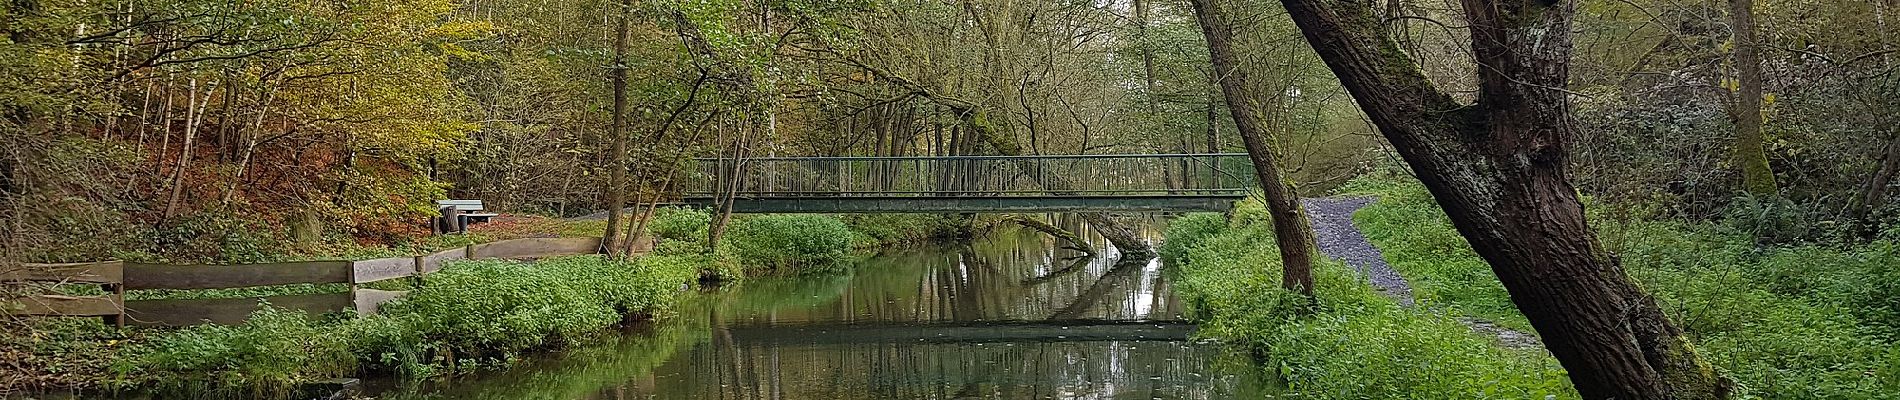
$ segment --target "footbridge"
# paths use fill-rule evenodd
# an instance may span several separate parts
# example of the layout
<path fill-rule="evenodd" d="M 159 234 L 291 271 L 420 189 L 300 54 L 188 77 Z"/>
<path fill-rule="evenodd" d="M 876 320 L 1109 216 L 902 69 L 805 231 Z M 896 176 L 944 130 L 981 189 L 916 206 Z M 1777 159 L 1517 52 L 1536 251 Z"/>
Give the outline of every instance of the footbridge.
<path fill-rule="evenodd" d="M 893 157 L 801 157 L 700 159 L 683 184 L 683 203 L 708 206 L 728 198 L 735 213 L 1009 212 L 1140 211 L 1217 211 L 1231 209 L 1233 202 L 1245 197 L 1254 186 L 1253 171 L 1246 154 L 1196 154 Z"/>

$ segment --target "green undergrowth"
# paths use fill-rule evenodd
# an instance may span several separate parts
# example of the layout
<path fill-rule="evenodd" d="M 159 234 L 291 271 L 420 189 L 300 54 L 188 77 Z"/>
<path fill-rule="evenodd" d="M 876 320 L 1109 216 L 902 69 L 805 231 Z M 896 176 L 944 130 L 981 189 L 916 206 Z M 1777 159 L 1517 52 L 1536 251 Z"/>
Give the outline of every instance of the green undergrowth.
<path fill-rule="evenodd" d="M 1616 221 L 1592 215 L 1604 243 L 1622 259 L 1624 268 L 1657 299 L 1664 309 L 1715 366 L 1738 382 L 1745 398 L 1796 399 L 1900 399 L 1900 348 L 1895 347 L 1900 325 L 1900 244 L 1889 241 L 1852 245 L 1809 244 L 1763 247 L 1743 231 L 1717 223 L 1696 224 L 1667 221 Z M 1414 288 L 1420 298 L 1470 316 L 1496 320 L 1511 327 L 1527 327 L 1485 262 L 1475 255 L 1419 183 L 1385 175 L 1349 184 L 1349 190 L 1376 196 L 1380 199 L 1357 214 L 1356 222 Z"/>
<path fill-rule="evenodd" d="M 338 377 L 386 374 L 419 377 L 507 364 L 525 354 L 586 343 L 624 321 L 665 311 L 684 285 L 698 277 L 701 260 L 697 256 L 677 255 L 618 260 L 595 256 L 562 257 L 533 262 L 490 260 L 459 262 L 427 277 L 422 285 L 407 296 L 385 305 L 381 314 L 362 316 L 343 314 L 316 317 L 269 308 L 256 312 L 247 323 L 233 326 L 204 325 L 157 333 L 121 352 L 111 368 L 115 376 L 113 386 L 181 393 L 211 393 L 237 397 L 276 397 L 287 395 L 298 384 Z"/>
<path fill-rule="evenodd" d="M 1400 178 L 1383 175 L 1379 178 L 1362 178 L 1350 182 L 1341 190 L 1356 195 L 1376 196 L 1378 201 L 1354 213 L 1354 223 L 1381 251 L 1390 266 L 1407 280 L 1420 306 L 1447 309 L 1456 314 L 1489 321 L 1508 328 L 1524 332 L 1534 331 L 1527 320 L 1510 300 L 1504 287 L 1489 267 L 1456 232 L 1428 192 L 1421 190 L 1405 190 L 1387 183 Z"/>
<path fill-rule="evenodd" d="M 1162 250 L 1178 294 L 1189 304 L 1202 333 L 1246 346 L 1269 368 L 1285 380 L 1291 395 L 1306 398 L 1519 399 L 1576 398 L 1562 369 L 1545 352 L 1504 349 L 1444 313 L 1424 308 L 1405 308 L 1376 291 L 1362 278 L 1337 261 L 1325 260 L 1315 266 L 1315 301 L 1308 301 L 1280 288 L 1281 265 L 1270 222 L 1259 202 L 1241 202 L 1229 220 L 1218 214 L 1189 214 L 1170 223 Z"/>
<path fill-rule="evenodd" d="M 229 397 L 285 397 L 299 384 L 330 378 L 387 375 L 422 377 L 512 363 L 521 356 L 598 339 L 599 333 L 634 317 L 665 312 L 682 285 L 702 278 L 737 280 L 746 275 L 790 271 L 801 273 L 847 272 L 853 258 L 870 250 L 930 239 L 947 230 L 948 221 L 931 215 L 854 216 L 794 215 L 738 216 L 717 251 L 705 251 L 709 214 L 702 210 L 662 208 L 647 227 L 660 244 L 653 252 L 628 261 L 589 256 L 551 258 L 532 263 L 498 260 L 473 260 L 454 263 L 418 284 L 406 278 L 368 284 L 366 288 L 412 291 L 404 298 L 384 305 L 382 314 L 357 317 L 347 312 L 312 315 L 267 308 L 253 315 L 250 322 L 234 326 L 197 326 L 179 329 L 111 328 L 94 319 L 43 318 L 0 325 L 8 337 L 0 343 L 0 356 L 22 361 L 0 366 L 0 374 L 19 378 L 0 379 L 0 389 L 98 388 L 153 389 L 168 393 L 213 393 Z M 583 226 L 571 221 L 540 219 L 509 225 L 499 222 L 466 235 L 443 235 L 436 243 L 358 252 L 365 259 L 516 237 L 562 236 L 582 230 L 597 236 L 600 225 Z M 130 291 L 127 299 L 249 298 L 289 295 L 348 293 L 348 284 L 307 284 L 235 289 Z M 97 285 L 59 285 L 58 290 L 75 295 L 100 295 Z"/>

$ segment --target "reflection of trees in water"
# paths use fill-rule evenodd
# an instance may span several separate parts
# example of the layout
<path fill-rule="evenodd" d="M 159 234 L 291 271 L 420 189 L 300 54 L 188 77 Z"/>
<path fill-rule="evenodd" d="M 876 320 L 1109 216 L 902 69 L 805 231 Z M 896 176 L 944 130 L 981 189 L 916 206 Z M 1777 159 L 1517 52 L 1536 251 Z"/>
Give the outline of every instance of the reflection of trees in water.
<path fill-rule="evenodd" d="M 448 383 L 432 394 L 449 398 L 695 398 L 720 399 L 885 398 L 1233 398 L 1256 389 L 1247 385 L 1258 379 L 1230 377 L 1220 371 L 1255 371 L 1246 361 L 1233 361 L 1217 347 L 1192 345 L 1184 340 L 1190 327 L 1183 324 L 1116 325 L 1113 320 L 1167 320 L 1176 315 L 1156 264 L 1113 265 L 1114 257 L 1082 258 L 1041 235 L 1000 230 L 995 235 L 961 247 L 927 248 L 881 255 L 839 275 L 762 278 L 733 287 L 687 297 L 652 339 L 630 339 L 639 345 L 579 349 L 555 363 L 524 368 L 468 385 Z"/>
<path fill-rule="evenodd" d="M 787 345 L 742 341 L 728 344 L 707 344 L 657 371 L 663 384 L 633 388 L 634 397 L 719 399 L 892 398 L 944 399 L 955 398 L 1151 398 L 1218 399 L 1242 397 L 1258 389 L 1247 385 L 1249 378 L 1212 374 L 1225 355 L 1217 349 L 1180 342 L 948 343 L 941 344 L 887 343 L 821 345 Z"/>

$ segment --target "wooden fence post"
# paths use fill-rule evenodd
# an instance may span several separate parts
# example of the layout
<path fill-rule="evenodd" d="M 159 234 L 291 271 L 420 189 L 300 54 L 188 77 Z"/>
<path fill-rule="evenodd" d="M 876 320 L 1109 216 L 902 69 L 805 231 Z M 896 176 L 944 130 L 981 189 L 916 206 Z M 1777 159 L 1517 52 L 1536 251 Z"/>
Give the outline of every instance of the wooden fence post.
<path fill-rule="evenodd" d="M 121 281 L 120 283 L 109 283 L 101 285 L 101 289 L 110 293 L 117 308 L 117 314 L 102 316 L 103 323 L 115 326 L 117 328 L 125 328 L 126 313 L 124 305 L 124 285 Z"/>
<path fill-rule="evenodd" d="M 427 272 L 425 267 L 427 255 L 420 255 L 413 257 L 415 274 L 413 275 L 412 282 L 418 289 L 423 283 L 423 277 Z"/>

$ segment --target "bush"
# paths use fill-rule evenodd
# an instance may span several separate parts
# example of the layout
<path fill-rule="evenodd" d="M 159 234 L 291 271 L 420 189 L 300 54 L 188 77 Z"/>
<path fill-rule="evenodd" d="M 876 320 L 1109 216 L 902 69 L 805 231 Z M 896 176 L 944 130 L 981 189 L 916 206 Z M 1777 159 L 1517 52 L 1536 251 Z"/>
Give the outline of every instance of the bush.
<path fill-rule="evenodd" d="M 233 326 L 204 325 L 157 334 L 146 344 L 135 347 L 113 367 L 128 385 L 137 387 L 192 382 L 194 390 L 229 391 L 247 389 L 260 396 L 282 397 L 292 386 L 314 380 L 344 376 L 357 370 L 427 376 L 449 367 L 509 360 L 527 350 L 561 346 L 589 339 L 632 316 L 667 309 L 683 285 L 699 276 L 700 256 L 654 256 L 625 261 L 596 256 L 550 258 L 536 263 L 499 260 L 461 261 L 425 278 L 425 284 L 401 299 L 385 304 L 380 315 L 315 321 L 300 313 L 263 309 L 244 324 Z"/>
<path fill-rule="evenodd" d="M 424 336 L 443 341 L 444 349 L 459 353 L 505 358 L 523 350 L 575 342 L 621 321 L 623 315 L 657 308 L 684 284 L 696 277 L 697 268 L 661 261 L 625 262 L 597 256 L 579 256 L 548 259 L 537 263 L 496 260 L 471 261 L 426 277 L 424 288 L 386 306 L 388 317 L 409 320 Z"/>
<path fill-rule="evenodd" d="M 115 362 L 113 369 L 122 380 L 155 383 L 161 391 L 208 391 L 237 396 L 240 390 L 250 392 L 248 397 L 287 396 L 297 384 L 314 380 L 346 376 L 356 368 L 345 336 L 336 335 L 303 313 L 266 307 L 254 313 L 245 324 L 233 326 L 199 325 L 155 336 L 151 341 L 129 349 L 133 355 Z"/>
<path fill-rule="evenodd" d="M 735 221 L 726 240 L 740 261 L 748 267 L 769 268 L 826 267 L 838 266 L 846 262 L 852 249 L 851 239 L 854 232 L 838 219 L 819 215 L 766 215 Z"/>
<path fill-rule="evenodd" d="M 703 209 L 679 207 L 664 207 L 656 209 L 647 226 L 648 231 L 663 244 L 667 242 L 681 242 L 690 243 L 703 248 L 708 236 L 708 230 L 711 219 L 710 213 Z"/>

